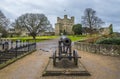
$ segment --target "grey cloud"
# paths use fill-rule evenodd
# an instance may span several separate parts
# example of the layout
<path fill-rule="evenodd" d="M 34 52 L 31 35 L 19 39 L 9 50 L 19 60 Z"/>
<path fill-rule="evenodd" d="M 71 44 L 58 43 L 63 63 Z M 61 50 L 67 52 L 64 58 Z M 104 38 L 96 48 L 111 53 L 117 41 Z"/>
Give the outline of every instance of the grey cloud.
<path fill-rule="evenodd" d="M 119 20 L 120 14 L 119 15 L 120 11 L 120 8 L 119 10 L 120 5 L 118 4 L 120 4 L 120 0 L 1 0 L 0 3 L 0 8 L 6 15 L 8 17 L 11 19 L 15 19 L 22 14 L 27 13 L 44 13 L 46 15 L 53 25 L 53 27 L 56 21 L 56 17 L 63 17 L 64 14 L 68 14 L 71 18 L 71 16 L 75 16 L 76 23 L 80 23 L 81 21 L 81 16 L 83 16 L 83 11 L 84 13 L 85 8 L 94 8 L 92 9 L 96 10 L 97 14 L 102 20 L 106 22 L 107 26 L 108 25 L 111 23 L 113 23 L 114 27 L 114 31 L 120 31 L 117 29 L 120 29 L 120 18 Z M 64 11 L 65 10 L 67 11 Z"/>

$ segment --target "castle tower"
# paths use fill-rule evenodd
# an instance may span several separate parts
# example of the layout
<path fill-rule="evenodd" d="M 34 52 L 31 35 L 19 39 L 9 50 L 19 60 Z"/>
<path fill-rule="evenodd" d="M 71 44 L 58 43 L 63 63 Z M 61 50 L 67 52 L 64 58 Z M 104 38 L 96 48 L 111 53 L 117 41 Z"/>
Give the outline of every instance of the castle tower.
<path fill-rule="evenodd" d="M 61 33 L 69 35 L 73 34 L 72 29 L 72 28 L 74 24 L 74 19 L 73 15 L 70 19 L 66 16 L 68 15 L 64 15 L 64 18 L 62 19 L 59 17 L 57 17 L 57 23 L 55 25 L 55 35 L 60 35 Z"/>

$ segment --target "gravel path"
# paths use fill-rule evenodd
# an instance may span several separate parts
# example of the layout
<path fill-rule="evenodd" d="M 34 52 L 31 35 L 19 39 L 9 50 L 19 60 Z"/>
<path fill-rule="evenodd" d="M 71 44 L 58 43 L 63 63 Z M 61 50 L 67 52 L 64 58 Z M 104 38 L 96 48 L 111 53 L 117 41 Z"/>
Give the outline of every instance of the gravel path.
<path fill-rule="evenodd" d="M 120 79 L 120 59 L 119 57 L 115 57 L 105 56 L 89 53 L 80 51 L 78 52 L 79 54 L 82 58 L 80 59 L 83 64 L 91 74 L 91 76 L 55 76 L 43 77 L 41 76 L 44 69 L 47 64 L 49 57 L 55 49 L 56 47 L 57 49 L 57 40 L 48 40 L 50 41 L 46 41 L 37 44 L 37 51 L 17 61 L 12 64 L 1 70 L 0 71 L 0 79 Z"/>

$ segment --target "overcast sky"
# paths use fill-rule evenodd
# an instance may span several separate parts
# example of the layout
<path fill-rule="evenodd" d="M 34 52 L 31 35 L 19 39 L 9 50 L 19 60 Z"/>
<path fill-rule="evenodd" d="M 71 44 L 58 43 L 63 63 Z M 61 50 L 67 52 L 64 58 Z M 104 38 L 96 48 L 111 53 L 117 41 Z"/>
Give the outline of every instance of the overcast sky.
<path fill-rule="evenodd" d="M 56 23 L 57 17 L 59 17 L 63 18 L 63 17 L 66 13 L 69 17 L 74 16 L 75 16 L 75 23 L 80 23 L 81 21 L 81 16 L 83 16 L 84 11 L 86 8 L 90 8 L 94 9 L 97 13 L 97 16 L 101 18 L 105 23 L 105 25 L 102 25 L 105 27 L 111 24 L 112 22 L 114 30 L 115 31 L 120 32 L 120 0 L 0 0 L 0 11 L 1 9 L 3 13 L 12 21 L 13 21 L 19 16 L 22 14 L 27 13 L 42 13 L 46 15 L 50 21 L 54 28 L 54 24 Z M 67 11 L 64 11 L 65 10 Z"/>

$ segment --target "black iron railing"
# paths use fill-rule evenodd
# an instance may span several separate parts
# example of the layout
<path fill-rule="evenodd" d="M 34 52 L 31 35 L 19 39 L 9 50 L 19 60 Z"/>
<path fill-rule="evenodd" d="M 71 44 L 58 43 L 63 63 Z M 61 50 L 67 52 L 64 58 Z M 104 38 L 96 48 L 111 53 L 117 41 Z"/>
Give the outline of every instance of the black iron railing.
<path fill-rule="evenodd" d="M 0 41 L 0 64 L 1 64 L 11 59 L 16 58 L 21 55 L 27 53 L 31 52 L 35 50 L 36 50 L 36 43 L 34 42 L 30 43 L 32 42 L 29 42 L 29 40 L 25 41 L 19 41 L 21 40 L 13 41 L 15 42 L 8 40 L 10 41 Z"/>

